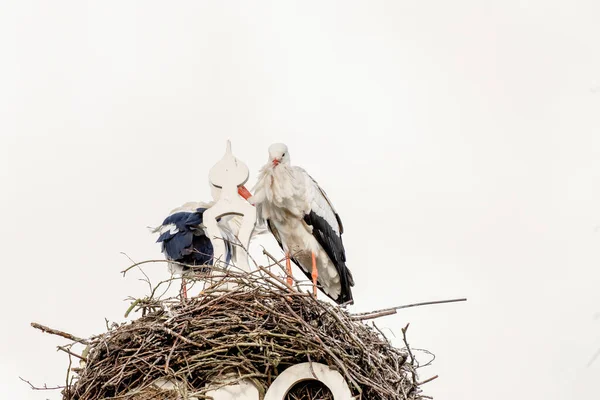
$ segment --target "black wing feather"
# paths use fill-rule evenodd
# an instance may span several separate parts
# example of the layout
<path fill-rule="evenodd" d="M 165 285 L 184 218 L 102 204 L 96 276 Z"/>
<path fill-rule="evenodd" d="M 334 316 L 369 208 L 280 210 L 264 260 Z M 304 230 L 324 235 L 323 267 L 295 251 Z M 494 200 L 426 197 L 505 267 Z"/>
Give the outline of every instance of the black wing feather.
<path fill-rule="evenodd" d="M 353 304 L 353 300 L 351 288 L 355 284 L 351 273 L 345 264 L 346 259 L 345 252 L 341 238 L 323 218 L 312 211 L 304 216 L 304 221 L 313 228 L 313 234 L 317 241 L 323 248 L 335 266 L 340 277 L 341 291 L 339 297 L 335 299 L 329 295 L 323 290 L 321 285 L 317 283 L 319 289 L 338 304 Z M 268 219 L 266 221 L 268 228 L 278 243 L 281 249 L 285 252 L 284 247 L 280 239 L 278 231 L 274 227 Z M 304 268 L 298 260 L 290 256 L 291 261 L 295 263 L 311 282 L 312 280 L 312 274 Z"/>
<path fill-rule="evenodd" d="M 354 284 L 354 280 L 350 271 L 345 264 L 346 260 L 345 250 L 343 244 L 341 236 L 337 234 L 325 219 L 317 214 L 313 210 L 304 216 L 304 221 L 313 228 L 313 235 L 317 241 L 325 251 L 334 265 L 340 277 L 341 291 L 339 298 L 334 301 L 341 304 L 353 302 L 351 288 Z"/>

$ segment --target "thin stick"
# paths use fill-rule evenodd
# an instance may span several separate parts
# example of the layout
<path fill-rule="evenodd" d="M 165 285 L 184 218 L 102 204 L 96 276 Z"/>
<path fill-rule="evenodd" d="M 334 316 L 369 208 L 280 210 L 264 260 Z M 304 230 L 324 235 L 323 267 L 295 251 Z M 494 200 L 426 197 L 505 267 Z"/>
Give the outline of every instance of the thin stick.
<path fill-rule="evenodd" d="M 33 385 L 30 381 L 26 380 L 19 376 L 19 379 L 24 382 L 28 384 L 32 390 L 55 390 L 62 389 L 65 387 L 63 386 L 47 387 L 47 385 L 45 383 L 43 387 L 37 387 Z"/>
<path fill-rule="evenodd" d="M 126 311 L 124 315 L 125 318 L 127 318 L 132 310 L 136 307 L 135 306 L 139 304 L 142 300 L 140 299 L 135 299 L 135 300 Z"/>
<path fill-rule="evenodd" d="M 424 384 L 432 381 L 438 378 L 440 376 L 436 375 L 432 377 L 425 380 L 421 382 L 417 383 L 417 386 L 420 386 Z"/>
<path fill-rule="evenodd" d="M 84 361 L 87 361 L 86 357 L 81 356 L 69 350 L 62 346 L 57 346 L 57 350 L 60 350 L 68 354 L 80 359 Z"/>
<path fill-rule="evenodd" d="M 283 272 L 287 275 L 287 272 L 285 267 L 272 255 L 263 247 L 263 254 L 270 258 L 276 265 L 280 267 Z M 292 276 L 291 277 L 293 280 L 296 287 L 296 290 L 300 292 L 301 290 L 298 283 L 298 280 Z"/>
<path fill-rule="evenodd" d="M 403 341 L 406 347 L 406 349 L 410 357 L 411 361 L 411 365 L 415 365 L 415 358 L 413 354 L 407 341 L 406 333 L 409 327 L 410 323 L 408 323 L 405 327 L 401 329 L 401 331 L 403 335 Z M 411 369 L 412 380 L 415 385 L 410 389 L 409 394 L 416 388 L 417 380 L 416 374 L 414 370 L 415 369 Z"/>
<path fill-rule="evenodd" d="M 172 356 L 177 344 L 179 337 L 176 337 L 172 347 L 170 351 L 166 360 L 165 367 L 164 369 L 165 373 L 168 373 L 169 368 L 169 364 Z M 184 325 L 179 333 L 180 337 L 181 336 L 185 328 L 185 325 Z"/>
<path fill-rule="evenodd" d="M 47 327 L 43 325 L 33 322 L 32 321 L 31 325 L 33 328 L 41 330 L 42 332 L 49 333 L 55 335 L 60 336 L 67 339 L 84 344 L 89 344 L 89 341 L 85 339 L 79 338 L 75 336 L 65 332 Z"/>
<path fill-rule="evenodd" d="M 69 381 L 72 364 L 72 359 L 70 351 L 69 354 L 69 363 L 67 369 L 66 377 L 65 381 L 66 385 L 65 388 L 66 400 L 70 400 L 71 398 L 71 394 L 69 388 L 70 386 Z"/>
<path fill-rule="evenodd" d="M 421 306 L 439 304 L 458 302 L 466 301 L 466 298 L 459 298 L 461 299 L 456 299 L 435 301 L 416 303 L 378 310 L 370 312 L 352 314 L 350 318 L 354 320 L 363 320 L 376 318 L 389 315 L 396 314 L 397 310 L 402 309 Z"/>
<path fill-rule="evenodd" d="M 264 272 L 274 279 L 283 286 L 280 287 L 280 288 L 288 291 L 294 293 L 293 289 L 287 286 L 285 282 L 280 279 L 275 275 L 262 266 L 258 266 L 258 269 Z"/>

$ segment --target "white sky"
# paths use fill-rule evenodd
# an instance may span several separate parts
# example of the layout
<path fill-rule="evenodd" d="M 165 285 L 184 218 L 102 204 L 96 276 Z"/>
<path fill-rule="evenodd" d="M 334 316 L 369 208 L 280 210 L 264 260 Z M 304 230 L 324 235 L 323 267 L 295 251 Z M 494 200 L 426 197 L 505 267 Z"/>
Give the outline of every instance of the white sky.
<path fill-rule="evenodd" d="M 15 1 L 4 1 L 0 18 L 0 197 L 4 319 L 0 334 L 0 390 L 4 399 L 59 399 L 58 393 L 32 392 L 18 378 L 19 374 L 37 384 L 62 384 L 68 359 L 54 348 L 65 341 L 31 329 L 31 320 L 86 337 L 104 330 L 104 318 L 122 322 L 127 296 L 146 294 L 139 273 L 123 278 L 118 272 L 130 264 L 120 251 L 139 261 L 162 256 L 146 226 L 159 224 L 169 210 L 187 201 L 210 200 L 207 171 L 222 156 L 226 139 L 231 137 L 234 153 L 251 169 L 251 186 L 272 142 L 288 143 L 293 162 L 306 168 L 327 191 L 344 220 L 348 264 L 356 279 L 354 312 L 408 303 L 465 296 L 469 302 L 412 309 L 378 321 L 378 325 L 400 337 L 400 328 L 410 321 L 409 342 L 436 353 L 434 365 L 421 371 L 422 379 L 438 373 L 441 377 L 423 388 L 438 399 L 533 399 L 600 398 L 600 360 L 586 367 L 600 345 L 600 156 L 600 2 L 591 1 L 313 1 L 291 2 L 177 1 Z M 150 267 L 153 280 L 167 277 L 166 267 Z M 268 248 L 280 255 L 274 240 Z"/>

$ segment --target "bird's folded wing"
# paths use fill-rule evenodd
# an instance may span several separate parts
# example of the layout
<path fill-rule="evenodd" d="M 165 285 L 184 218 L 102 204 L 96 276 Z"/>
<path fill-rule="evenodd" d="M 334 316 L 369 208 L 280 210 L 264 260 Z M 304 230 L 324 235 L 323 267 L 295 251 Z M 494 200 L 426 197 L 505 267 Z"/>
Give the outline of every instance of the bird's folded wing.
<path fill-rule="evenodd" d="M 316 180 L 305 171 L 303 170 L 308 179 L 307 189 L 310 200 L 311 211 L 316 213 L 327 221 L 334 231 L 340 235 L 343 233 L 343 227 L 342 222 L 331 201 L 324 190 L 319 185 Z"/>

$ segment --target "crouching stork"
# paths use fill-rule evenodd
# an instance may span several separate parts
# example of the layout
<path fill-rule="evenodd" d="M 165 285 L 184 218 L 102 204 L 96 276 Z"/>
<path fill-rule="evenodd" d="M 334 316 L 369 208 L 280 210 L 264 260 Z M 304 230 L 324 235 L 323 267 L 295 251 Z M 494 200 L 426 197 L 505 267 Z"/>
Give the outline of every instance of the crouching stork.
<path fill-rule="evenodd" d="M 290 155 L 286 145 L 277 143 L 269 146 L 269 161 L 259 172 L 257 184 L 253 190 L 255 195 L 248 200 L 256 205 L 259 222 L 265 223 L 285 253 L 288 284 L 292 284 L 290 259 L 313 281 L 313 293 L 316 298 L 318 288 L 338 304 L 353 304 L 351 288 L 355 284 L 352 275 L 346 264 L 345 251 L 342 240 L 343 226 L 340 218 L 325 192 L 304 169 L 290 164 Z"/>
<path fill-rule="evenodd" d="M 187 298 L 187 287 L 185 281 L 185 276 L 201 276 L 209 273 L 214 261 L 213 245 L 206 232 L 203 222 L 203 213 L 215 203 L 189 202 L 171 211 L 160 226 L 154 229 L 152 233 L 160 233 L 157 242 L 162 244 L 162 252 L 168 261 L 170 273 L 181 275 L 181 298 Z M 217 223 L 226 246 L 225 260 L 219 260 L 228 264 L 235 259 L 235 247 L 236 235 L 240 225 L 239 221 L 235 221 L 236 216 L 231 215 L 220 218 Z"/>

